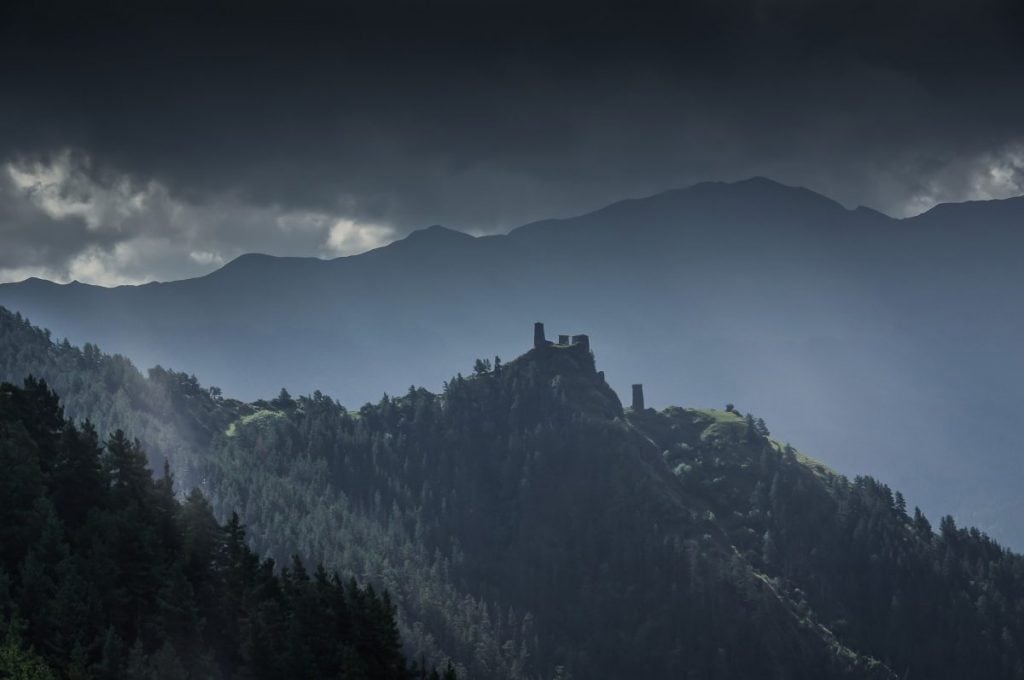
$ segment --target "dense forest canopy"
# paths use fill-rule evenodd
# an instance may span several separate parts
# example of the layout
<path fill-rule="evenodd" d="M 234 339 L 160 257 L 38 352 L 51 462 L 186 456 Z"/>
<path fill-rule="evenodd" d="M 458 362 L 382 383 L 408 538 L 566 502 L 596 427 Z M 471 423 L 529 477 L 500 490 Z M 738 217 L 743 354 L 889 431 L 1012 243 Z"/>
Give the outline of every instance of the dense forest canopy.
<path fill-rule="evenodd" d="M 406 666 L 389 595 L 318 568 L 311 574 L 298 556 L 279 571 L 272 560 L 261 560 L 246 546 L 245 531 L 235 513 L 223 526 L 215 520 L 210 503 L 195 489 L 179 502 L 169 468 L 155 480 L 139 443 L 118 429 L 102 444 L 89 420 L 78 426 L 64 418 L 57 396 L 45 383 L 30 377 L 22 387 L 0 383 L 0 544 L 0 611 L 4 625 L 0 654 L 0 676 L 28 680 L 59 678 L 133 679 L 242 678 L 389 678 L 400 680 L 428 677 L 425 669 Z"/>
<path fill-rule="evenodd" d="M 104 430 L 130 423 L 151 453 L 168 459 L 183 488 L 200 487 L 222 522 L 236 509 L 254 554 L 288 564 L 293 553 L 391 593 L 406 655 L 435 665 L 454 657 L 468 677 L 509 678 L 597 677 L 788 678 L 1016 678 L 1024 675 L 1024 561 L 976 530 L 960 528 L 947 516 L 935 527 L 896 492 L 871 478 L 848 479 L 772 437 L 764 421 L 737 409 L 625 409 L 595 366 L 593 354 L 580 347 L 541 347 L 509 362 L 478 360 L 471 376 L 454 376 L 439 395 L 417 387 L 351 411 L 321 393 L 241 403 L 202 386 L 192 377 L 157 368 L 145 379 L 126 360 L 56 342 L 16 315 L 0 312 L 0 378 L 33 373 L 52 381 L 72 416 L 102 418 Z"/>

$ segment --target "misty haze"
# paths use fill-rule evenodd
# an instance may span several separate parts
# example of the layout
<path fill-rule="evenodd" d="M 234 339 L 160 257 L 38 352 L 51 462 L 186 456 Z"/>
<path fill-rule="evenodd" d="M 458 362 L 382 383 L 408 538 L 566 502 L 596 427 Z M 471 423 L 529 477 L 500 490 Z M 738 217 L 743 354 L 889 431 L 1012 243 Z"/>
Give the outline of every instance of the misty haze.
<path fill-rule="evenodd" d="M 47 679 L 340 678 L 561 680 L 591 678 L 1024 678 L 1024 441 L 1022 435 L 1024 300 L 1024 12 L 1012 2 L 984 0 L 977 5 L 729 0 L 678 4 L 353 4 L 7 5 L 0 9 L 0 620 L 0 677 Z"/>

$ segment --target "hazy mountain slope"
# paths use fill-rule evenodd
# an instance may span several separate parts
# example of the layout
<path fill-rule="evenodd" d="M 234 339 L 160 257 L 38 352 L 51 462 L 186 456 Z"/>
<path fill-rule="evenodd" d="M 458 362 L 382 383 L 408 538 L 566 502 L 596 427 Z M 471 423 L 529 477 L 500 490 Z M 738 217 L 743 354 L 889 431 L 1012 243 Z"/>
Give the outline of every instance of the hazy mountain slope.
<path fill-rule="evenodd" d="M 0 307 L 0 381 L 19 383 L 28 375 L 44 379 L 59 394 L 65 414 L 74 421 L 89 419 L 101 436 L 122 428 L 140 439 L 154 469 L 160 469 L 168 461 L 181 489 L 204 488 L 221 521 L 237 510 L 247 527 L 249 540 L 260 556 L 288 565 L 293 554 L 340 569 L 390 589 L 399 602 L 398 621 L 409 658 L 444 663 L 457 651 L 463 668 L 492 677 L 519 677 L 507 671 L 514 661 L 503 658 L 502 623 L 487 621 L 487 604 L 472 598 L 449 583 L 445 561 L 415 542 L 401 527 L 391 526 L 352 507 L 328 484 L 320 453 L 313 462 L 304 457 L 288 458 L 283 450 L 269 457 L 281 465 L 270 465 L 265 457 L 233 461 L 229 454 L 219 458 L 215 442 L 224 441 L 228 431 L 242 435 L 230 442 L 247 441 L 244 434 L 253 433 L 260 447 L 282 447 L 279 439 L 259 437 L 267 419 L 259 417 L 267 403 L 251 405 L 221 397 L 219 390 L 203 388 L 193 376 L 160 369 L 150 370 L 145 378 L 126 358 L 104 354 L 93 344 L 81 348 L 51 341 L 49 332 L 32 326 L 20 317 Z M 331 400 L 319 398 L 318 405 L 338 408 Z M 329 531 L 330 541 L 311 539 Z M 531 650 L 528 645 L 514 650 L 514 655 Z"/>
<path fill-rule="evenodd" d="M 1013 257 L 1023 245 L 1024 201 L 1019 199 L 939 207 L 917 218 L 896 221 L 869 210 L 849 210 L 811 192 L 759 179 L 733 184 L 712 183 L 610 206 L 587 216 L 529 224 L 505 236 L 474 238 L 436 226 L 364 255 L 333 260 L 245 256 L 203 279 L 111 289 L 33 281 L 0 287 L 0 302 L 79 342 L 91 340 L 144 364 L 184 366 L 246 399 L 284 387 L 301 392 L 320 389 L 351 405 L 404 389 L 411 382 L 436 387 L 483 346 L 504 356 L 517 351 L 524 329 L 536 318 L 559 320 L 552 332 L 590 332 L 612 385 L 619 389 L 643 380 L 651 403 L 733 401 L 768 417 L 782 436 L 827 453 L 827 461 L 846 473 L 871 472 L 906 489 L 910 499 L 933 511 L 951 511 L 1018 545 L 1024 545 L 1019 496 L 1021 447 L 1013 425 L 1015 405 L 1024 400 L 1024 355 L 1016 349 L 1024 328 L 1017 302 L 1024 291 L 1024 274 Z"/>
<path fill-rule="evenodd" d="M 947 517 L 936 534 L 922 514 L 908 513 L 901 495 L 868 478 L 849 480 L 769 438 L 764 422 L 732 412 L 685 409 L 625 411 L 586 350 L 575 346 L 537 348 L 510 362 L 451 379 L 441 395 L 417 388 L 351 412 L 321 394 L 240 404 L 200 390 L 190 380 L 159 378 L 172 397 L 162 413 L 180 428 L 209 409 L 235 419 L 173 464 L 211 493 L 218 508 L 238 507 L 258 551 L 275 557 L 297 551 L 388 587 L 399 602 L 409 651 L 456 655 L 473 677 L 552 677 L 562 668 L 577 677 L 834 678 L 844 677 L 1013 678 L 1024 670 L 1020 651 L 1024 633 L 1024 562 L 974 530 L 961 530 Z M 77 350 L 48 343 L 45 336 L 11 315 L 0 316 L 0 365 L 6 374 L 34 361 L 68 386 L 101 402 L 104 357 L 78 367 L 60 363 Z M 111 395 L 124 394 L 115 380 Z"/>
<path fill-rule="evenodd" d="M 724 678 L 783 672 L 799 677 L 842 677 L 848 673 L 890 678 L 885 669 L 849 650 L 797 614 L 791 601 L 737 563 L 727 537 L 707 518 L 705 508 L 679 496 L 676 482 L 647 438 L 627 426 L 618 398 L 595 372 L 591 356 L 577 348 L 532 353 L 502 369 L 503 380 L 455 378 L 444 398 L 419 390 L 351 414 L 321 395 L 293 400 L 288 395 L 248 406 L 193 392 L 189 380 L 135 385 L 128 400 L 119 380 L 99 380 L 116 361 L 95 352 L 48 344 L 44 334 L 5 314 L 1 346 L 5 373 L 30 368 L 64 385 L 81 416 L 95 410 L 114 420 L 145 419 L 147 392 L 173 394 L 162 413 L 185 438 L 197 398 L 211 411 L 234 410 L 238 417 L 222 433 L 206 433 L 206 446 L 167 449 L 186 486 L 200 482 L 221 512 L 237 506 L 257 550 L 280 560 L 293 551 L 387 586 L 398 601 L 409 654 L 438 654 L 432 646 L 459 654 L 472 677 L 549 677 L 563 667 L 577 676 L 670 677 L 684 671 Z M 106 409 L 99 382 L 125 410 Z M 749 621 L 743 613 L 753 606 L 760 614 Z M 68 366 L 75 356 L 89 356 L 92 360 Z"/>
<path fill-rule="evenodd" d="M 149 678 L 250 678 L 254 680 L 342 677 L 369 680 L 428 680 L 428 668 L 410 667 L 402 653 L 389 596 L 322 570 L 308 571 L 300 561 L 280 566 L 261 560 L 245 546 L 245 531 L 234 515 L 224 527 L 217 522 L 206 499 L 194 490 L 180 503 L 170 474 L 155 481 L 140 447 L 120 430 L 102 443 L 90 425 L 79 427 L 65 419 L 56 394 L 36 379 L 27 379 L 22 388 L 0 381 L 0 608 L 5 628 L 0 646 L 0 677 L 27 680 L 62 678 L 102 678 L 110 680 Z"/>

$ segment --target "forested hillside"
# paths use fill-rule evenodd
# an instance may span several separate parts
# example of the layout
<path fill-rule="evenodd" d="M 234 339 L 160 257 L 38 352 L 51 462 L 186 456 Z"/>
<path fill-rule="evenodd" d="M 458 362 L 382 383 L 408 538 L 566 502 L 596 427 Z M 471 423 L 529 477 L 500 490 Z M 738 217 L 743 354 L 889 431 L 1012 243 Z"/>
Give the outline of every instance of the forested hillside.
<path fill-rule="evenodd" d="M 66 678 L 182 680 L 189 678 L 353 678 L 409 680 L 428 677 L 424 668 L 409 669 L 403 656 L 390 597 L 318 568 L 311 574 L 298 556 L 279 571 L 272 560 L 261 561 L 246 545 L 244 529 L 235 513 L 224 526 L 218 523 L 207 500 L 195 488 L 179 503 L 170 471 L 154 481 L 141 446 L 117 429 L 103 445 L 89 421 L 79 427 L 65 419 L 56 395 L 42 382 L 29 378 L 23 388 L 0 383 L 0 612 L 4 627 L 0 643 L 0 677 L 27 680 Z"/>
<path fill-rule="evenodd" d="M 0 379 L 18 383 L 28 374 L 43 377 L 58 394 L 69 419 L 90 419 L 98 432 L 129 431 L 143 442 L 152 467 L 159 470 L 168 460 L 182 490 L 202 487 L 222 522 L 237 510 L 246 526 L 250 543 L 261 557 L 287 564 L 295 553 L 358 577 L 390 591 L 398 608 L 398 623 L 408 656 L 443 668 L 453 658 L 474 677 L 524 677 L 522 669 L 536 641 L 528 614 L 480 600 L 455 587 L 448 576 L 448 559 L 396 525 L 380 521 L 355 508 L 330 482 L 322 452 L 290 459 L 285 448 L 271 456 L 276 466 L 259 459 L 227 462 L 219 455 L 232 425 L 253 433 L 269 423 L 263 403 L 247 404 L 222 397 L 216 388 L 203 388 L 194 376 L 154 367 L 144 377 L 125 357 L 104 354 L 91 343 L 81 348 L 51 341 L 49 332 L 32 326 L 27 320 L 0 307 Z M 346 412 L 321 394 L 304 401 L 320 404 L 329 415 Z M 275 428 L 268 428 L 268 437 L 259 444 L 273 451 L 277 445 Z M 231 482 L 215 486 L 208 481 L 211 475 Z"/>
<path fill-rule="evenodd" d="M 226 399 L 190 378 L 161 370 L 144 380 L 126 361 L 57 344 L 13 314 L 0 315 L 0 378 L 31 372 L 62 383 L 79 418 L 95 410 L 111 420 L 133 419 L 158 442 L 153 450 L 168 456 L 184 487 L 201 486 L 220 518 L 237 508 L 257 555 L 283 560 L 293 552 L 391 592 L 408 654 L 432 662 L 454 656 L 469 677 L 752 678 L 1018 678 L 1024 671 L 1024 561 L 975 530 L 960 529 L 947 516 L 935 532 L 922 513 L 908 510 L 902 496 L 870 478 L 847 479 L 771 437 L 763 420 L 736 410 L 625 410 L 583 346 L 541 346 L 509 362 L 479 360 L 470 376 L 455 376 L 439 395 L 417 387 L 351 411 L 323 394 L 294 397 L 283 391 L 274 399 L 244 404 Z"/>
<path fill-rule="evenodd" d="M 1024 400 L 1024 356 L 1018 350 L 1024 317 L 1013 312 L 1024 295 L 1024 272 L 1017 255 L 1024 247 L 1024 198 L 941 206 L 916 217 L 897 220 L 870 210 L 850 209 L 811 191 L 756 178 L 733 183 L 711 182 L 616 204 L 582 215 L 524 225 L 504 235 L 476 237 L 434 225 L 384 247 L 336 260 L 245 255 L 202 278 L 112 288 L 38 280 L 0 285 L 0 303 L 77 344 L 95 343 L 146 368 L 155 364 L 186 370 L 246 401 L 273 396 L 282 386 L 299 395 L 319 390 L 351 408 L 417 384 L 435 390 L 477 354 L 518 355 L 523 329 L 538 318 L 558 321 L 563 331 L 592 333 L 610 383 L 621 392 L 633 381 L 644 381 L 650 404 L 738 402 L 762 415 L 786 438 L 814 451 L 839 472 L 876 475 L 933 514 L 950 514 L 980 527 L 1017 549 L 1024 549 L 1024 483 L 1015 407 Z"/>

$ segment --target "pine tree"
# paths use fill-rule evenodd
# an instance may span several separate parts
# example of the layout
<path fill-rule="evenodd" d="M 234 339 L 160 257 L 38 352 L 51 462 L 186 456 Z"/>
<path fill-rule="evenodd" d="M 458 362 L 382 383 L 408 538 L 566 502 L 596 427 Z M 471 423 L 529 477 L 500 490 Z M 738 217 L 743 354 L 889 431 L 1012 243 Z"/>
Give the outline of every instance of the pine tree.
<path fill-rule="evenodd" d="M 84 522 L 90 507 L 103 502 L 106 490 L 106 483 L 101 464 L 102 451 L 95 429 L 87 420 L 80 430 L 70 423 L 62 428 L 60 445 L 49 478 L 48 484 L 58 513 L 66 525 L 73 530 Z"/>
<path fill-rule="evenodd" d="M 15 680 L 56 680 L 56 676 L 43 659 L 31 649 L 24 646 L 11 625 L 0 643 L 0 678 Z"/>
<path fill-rule="evenodd" d="M 907 510 L 906 501 L 902 493 L 896 490 L 894 500 L 894 504 L 896 512 L 902 517 L 906 515 Z"/>
<path fill-rule="evenodd" d="M 147 466 L 147 460 L 138 440 L 129 440 L 124 431 L 117 429 L 106 442 L 106 452 L 102 459 L 102 467 L 107 478 L 112 498 L 116 507 L 123 508 L 133 505 L 143 508 L 147 507 L 153 489 L 152 478 Z"/>
<path fill-rule="evenodd" d="M 206 585 L 209 567 L 215 560 L 223 542 L 223 531 L 213 515 L 212 506 L 198 489 L 192 489 L 180 511 L 182 535 L 182 554 L 187 572 L 196 584 Z"/>

